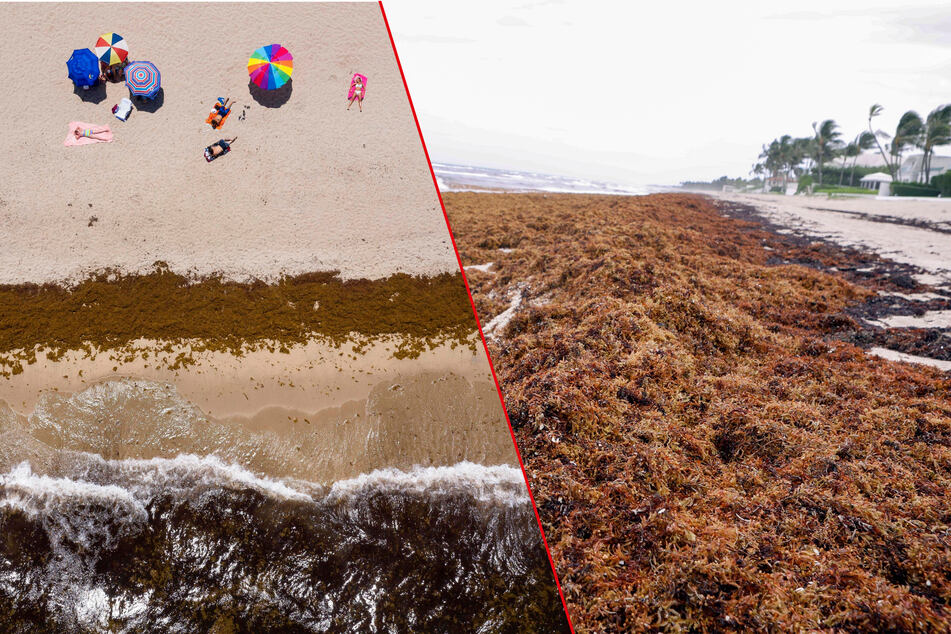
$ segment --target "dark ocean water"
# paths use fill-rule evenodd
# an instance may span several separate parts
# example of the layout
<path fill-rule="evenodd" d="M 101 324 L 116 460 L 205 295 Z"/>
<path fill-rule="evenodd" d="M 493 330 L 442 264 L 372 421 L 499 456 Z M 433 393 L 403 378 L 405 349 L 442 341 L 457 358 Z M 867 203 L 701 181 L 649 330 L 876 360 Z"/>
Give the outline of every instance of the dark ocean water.
<path fill-rule="evenodd" d="M 213 457 L 182 455 L 172 459 L 106 460 L 96 454 L 64 452 L 40 475 L 26 461 L 0 475 L 0 632 L 564 632 L 566 623 L 520 470 L 505 466 L 484 466 L 464 462 L 450 467 L 382 470 L 324 487 L 301 481 L 269 479 Z"/>

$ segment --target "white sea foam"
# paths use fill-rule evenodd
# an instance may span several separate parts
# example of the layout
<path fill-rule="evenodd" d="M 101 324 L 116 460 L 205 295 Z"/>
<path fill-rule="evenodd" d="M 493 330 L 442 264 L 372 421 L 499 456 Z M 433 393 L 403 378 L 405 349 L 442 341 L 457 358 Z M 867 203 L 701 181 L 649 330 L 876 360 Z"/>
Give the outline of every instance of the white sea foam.
<path fill-rule="evenodd" d="M 144 505 L 126 489 L 112 484 L 104 485 L 68 478 L 60 478 L 34 474 L 28 461 L 15 466 L 8 474 L 0 474 L 0 493 L 0 508 L 7 507 L 15 508 L 31 516 L 46 515 L 63 510 L 71 503 L 95 503 L 126 510 L 128 516 L 144 521 L 147 517 Z M 85 537 L 80 537 L 80 541 L 85 542 Z"/>
<path fill-rule="evenodd" d="M 455 192 L 474 192 L 495 191 L 594 194 L 641 195 L 649 193 L 649 188 L 598 181 L 575 177 L 490 168 L 434 163 L 433 168 L 436 174 L 440 190 Z"/>
<path fill-rule="evenodd" d="M 395 469 L 381 469 L 349 479 L 336 482 L 332 486 L 327 499 L 333 501 L 372 490 L 422 494 L 463 492 L 482 502 L 502 503 L 512 505 L 528 503 L 527 490 L 522 472 L 518 469 L 507 465 L 488 466 L 464 461 L 451 466 L 427 467 L 418 466 L 406 471 Z"/>

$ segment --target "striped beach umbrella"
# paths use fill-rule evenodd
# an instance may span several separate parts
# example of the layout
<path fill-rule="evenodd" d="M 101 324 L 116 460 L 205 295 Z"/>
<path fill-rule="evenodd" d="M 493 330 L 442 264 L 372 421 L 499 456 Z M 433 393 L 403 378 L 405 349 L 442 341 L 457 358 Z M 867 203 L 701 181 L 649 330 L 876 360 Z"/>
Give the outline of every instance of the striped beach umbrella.
<path fill-rule="evenodd" d="M 251 80 L 259 87 L 265 90 L 273 90 L 281 87 L 289 80 L 293 71 L 293 56 L 282 46 L 277 43 L 257 48 L 251 55 L 248 62 L 248 70 Z"/>
<path fill-rule="evenodd" d="M 129 64 L 125 69 L 126 83 L 132 95 L 152 98 L 157 94 L 161 86 L 161 80 L 159 71 L 152 62 L 142 61 L 137 61 Z"/>
<path fill-rule="evenodd" d="M 96 55 L 88 49 L 76 49 L 72 54 L 67 62 L 68 76 L 77 86 L 91 86 L 95 84 L 100 74 L 99 61 Z"/>
<path fill-rule="evenodd" d="M 127 59 L 129 53 L 127 44 L 123 37 L 115 33 L 106 33 L 101 36 L 96 43 L 95 52 L 100 61 L 109 66 L 123 62 Z"/>

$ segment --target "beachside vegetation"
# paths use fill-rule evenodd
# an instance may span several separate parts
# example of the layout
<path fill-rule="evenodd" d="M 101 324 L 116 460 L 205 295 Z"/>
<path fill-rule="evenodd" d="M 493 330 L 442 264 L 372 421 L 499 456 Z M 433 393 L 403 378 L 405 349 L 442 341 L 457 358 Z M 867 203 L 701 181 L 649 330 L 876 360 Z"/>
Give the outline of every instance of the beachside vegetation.
<path fill-rule="evenodd" d="M 928 197 L 936 197 L 941 194 L 941 190 L 933 186 L 920 183 L 910 182 L 897 182 L 891 185 L 892 195 L 899 196 Z"/>
<path fill-rule="evenodd" d="M 832 185 L 817 186 L 813 190 L 814 193 L 836 194 L 848 194 L 869 195 L 873 195 L 877 194 L 877 190 L 873 190 L 859 187 L 842 186 Z"/>
<path fill-rule="evenodd" d="M 946 197 L 951 196 L 951 171 L 933 177 L 931 180 L 931 185 L 938 189 L 942 197 Z"/>
<path fill-rule="evenodd" d="M 874 120 L 885 111 L 880 104 L 873 104 L 868 111 L 868 129 L 858 132 L 852 140 L 844 143 L 839 125 L 832 118 L 812 123 L 812 137 L 797 137 L 785 134 L 764 145 L 752 172 L 774 180 L 782 179 L 783 191 L 788 181 L 798 176 L 801 184 L 803 176 L 811 175 L 818 186 L 831 183 L 837 175 L 838 186 L 857 187 L 860 179 L 870 173 L 882 171 L 881 167 L 865 168 L 857 166 L 858 157 L 866 150 L 877 149 L 887 172 L 898 182 L 903 159 L 913 150 L 921 150 L 923 157 L 915 182 L 927 185 L 931 181 L 932 161 L 937 147 L 951 145 L 951 104 L 939 105 L 924 118 L 912 109 L 903 113 L 893 134 L 875 128 Z M 841 159 L 840 165 L 831 164 L 837 159 Z M 800 185 L 798 192 L 809 191 Z"/>

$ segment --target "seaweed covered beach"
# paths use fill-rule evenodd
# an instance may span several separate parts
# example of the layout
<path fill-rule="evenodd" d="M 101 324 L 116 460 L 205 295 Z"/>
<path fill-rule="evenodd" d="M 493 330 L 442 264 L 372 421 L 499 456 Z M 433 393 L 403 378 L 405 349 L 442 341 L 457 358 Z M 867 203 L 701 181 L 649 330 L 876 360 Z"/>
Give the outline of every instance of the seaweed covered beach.
<path fill-rule="evenodd" d="M 170 270 L 159 262 L 148 275 L 127 275 L 105 270 L 71 287 L 51 284 L 0 285 L 0 377 L 22 372 L 22 364 L 35 361 L 37 347 L 50 351 L 54 359 L 69 350 L 83 350 L 92 355 L 95 348 L 134 348 L 133 342 L 142 339 L 171 342 L 191 341 L 190 350 L 222 350 L 238 355 L 256 347 L 266 346 L 286 351 L 287 347 L 304 343 L 316 336 L 337 344 L 352 340 L 359 343 L 394 335 L 400 337 L 393 356 L 413 358 L 439 344 L 470 345 L 474 326 L 460 274 L 445 273 L 430 277 L 397 274 L 378 280 L 341 280 L 335 272 L 317 272 L 282 278 L 277 284 L 227 282 L 217 275 L 194 280 Z M 190 357 L 182 356 L 178 364 L 188 364 Z"/>
<path fill-rule="evenodd" d="M 751 215 L 701 196 L 668 194 L 634 197 L 583 195 L 450 193 L 445 202 L 574 626 L 580 631 L 948 631 L 951 607 L 951 375 L 936 368 L 889 361 L 866 353 L 884 344 L 941 357 L 943 348 L 869 324 L 885 295 L 933 292 L 880 257 L 775 232 Z"/>

